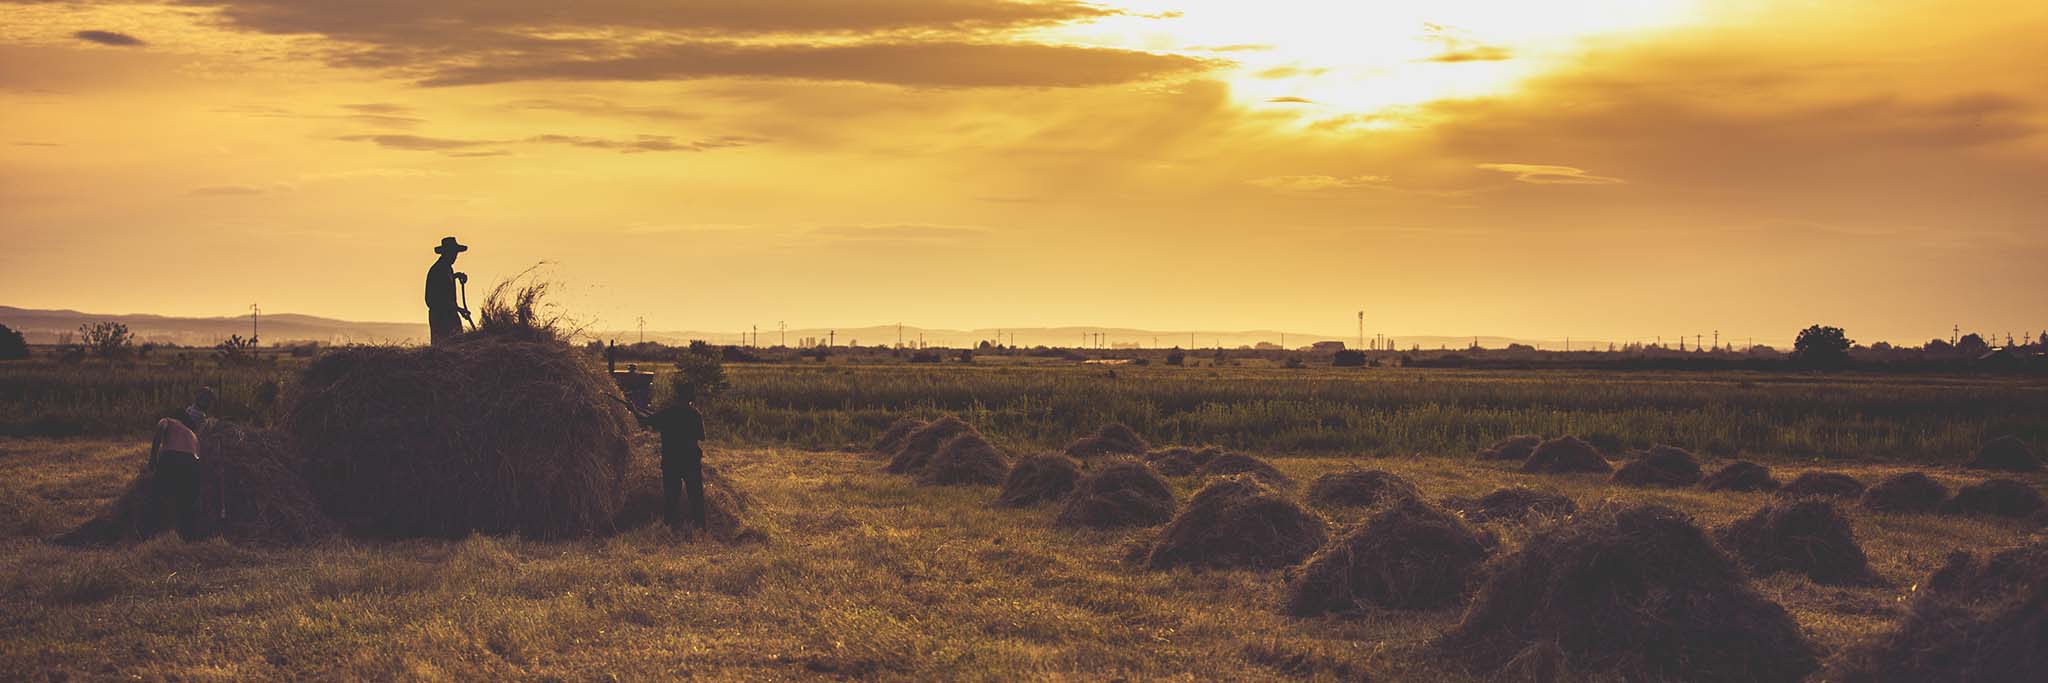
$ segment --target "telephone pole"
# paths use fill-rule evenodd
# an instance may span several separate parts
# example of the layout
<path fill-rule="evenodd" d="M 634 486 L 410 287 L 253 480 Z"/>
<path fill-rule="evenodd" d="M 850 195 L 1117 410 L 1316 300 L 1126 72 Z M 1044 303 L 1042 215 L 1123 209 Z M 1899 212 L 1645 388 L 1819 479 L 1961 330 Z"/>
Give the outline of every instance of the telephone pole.
<path fill-rule="evenodd" d="M 252 321 L 252 334 L 250 340 L 252 345 L 256 344 L 259 338 L 258 331 L 258 325 L 260 314 L 260 309 L 257 304 L 253 303 L 250 306 Z"/>
<path fill-rule="evenodd" d="M 1365 348 L 1364 333 L 1365 313 L 1362 309 L 1357 312 L 1358 330 L 1358 344 L 1361 349 Z"/>
<path fill-rule="evenodd" d="M 786 321 L 778 321 L 779 341 L 778 345 L 783 348 L 787 348 L 786 339 Z"/>
<path fill-rule="evenodd" d="M 644 317 L 638 317 L 637 320 L 638 327 L 639 343 L 644 344 L 645 342 L 645 336 L 644 332 L 645 328 L 645 321 Z"/>

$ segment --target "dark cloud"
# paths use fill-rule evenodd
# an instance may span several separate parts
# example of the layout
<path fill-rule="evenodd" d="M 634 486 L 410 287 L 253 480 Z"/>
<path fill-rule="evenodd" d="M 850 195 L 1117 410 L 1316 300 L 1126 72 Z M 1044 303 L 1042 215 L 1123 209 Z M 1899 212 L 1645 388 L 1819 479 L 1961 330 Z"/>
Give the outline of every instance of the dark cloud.
<path fill-rule="evenodd" d="M 496 140 L 471 140 L 430 137 L 406 134 L 375 134 L 373 135 L 350 135 L 337 138 L 345 141 L 368 142 L 384 148 L 414 151 L 429 151 L 456 150 L 498 144 Z"/>
<path fill-rule="evenodd" d="M 142 46 L 148 44 L 144 41 L 131 35 L 119 32 L 96 30 L 82 30 L 74 33 L 73 37 L 89 42 L 110 46 L 127 47 Z"/>
<path fill-rule="evenodd" d="M 1187 57 L 1120 50 L 1027 44 L 915 43 L 836 45 L 740 45 L 720 43 L 687 43 L 648 48 L 626 58 L 494 63 L 448 68 L 422 82 L 429 86 L 450 86 L 538 80 L 649 81 L 727 77 L 869 82 L 922 87 L 985 87 L 1008 86 L 1069 87 L 1117 84 L 1195 72 L 1216 66 L 1211 62 Z"/>
<path fill-rule="evenodd" d="M 476 150 L 486 147 L 493 147 L 516 143 L 562 145 L 627 153 L 660 152 L 699 152 L 758 144 L 767 140 L 742 136 L 722 136 L 692 141 L 679 141 L 671 136 L 643 134 L 631 139 L 613 139 L 555 134 L 545 134 L 514 140 L 440 138 L 405 134 L 363 134 L 338 137 L 342 141 L 365 142 L 389 149 L 412 151 L 433 151 L 446 153 L 450 156 L 496 156 L 508 153 L 501 150 Z"/>

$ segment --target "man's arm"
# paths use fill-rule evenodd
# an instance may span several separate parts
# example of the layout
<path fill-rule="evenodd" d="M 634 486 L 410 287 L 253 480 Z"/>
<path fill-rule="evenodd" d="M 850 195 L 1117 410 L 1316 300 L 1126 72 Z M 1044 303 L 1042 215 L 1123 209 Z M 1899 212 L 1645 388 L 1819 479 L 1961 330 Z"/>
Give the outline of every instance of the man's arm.
<path fill-rule="evenodd" d="M 160 420 L 157 426 L 146 464 L 146 468 L 153 468 L 161 448 L 167 426 Z"/>

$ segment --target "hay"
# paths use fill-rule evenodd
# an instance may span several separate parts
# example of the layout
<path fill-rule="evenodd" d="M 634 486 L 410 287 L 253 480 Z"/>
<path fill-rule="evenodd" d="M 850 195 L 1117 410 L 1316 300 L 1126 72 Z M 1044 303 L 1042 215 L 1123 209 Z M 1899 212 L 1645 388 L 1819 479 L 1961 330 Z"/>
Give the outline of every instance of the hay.
<path fill-rule="evenodd" d="M 707 465 L 703 467 L 705 499 L 706 534 L 713 539 L 727 543 L 761 540 L 767 535 L 752 523 L 748 510 L 754 504 L 751 498 L 717 467 Z M 614 521 L 616 530 L 625 530 L 663 522 L 664 496 L 661 485 L 658 455 L 636 458 L 625 478 L 625 493 L 618 516 Z M 688 533 L 697 533 L 689 519 L 688 493 L 686 488 L 678 505 L 679 522 Z"/>
<path fill-rule="evenodd" d="M 1469 521 L 1476 523 L 1524 521 L 1534 514 L 1553 518 L 1570 516 L 1578 511 L 1576 503 L 1568 496 L 1521 487 L 1507 487 L 1498 489 L 1475 500 L 1458 497 L 1449 497 L 1444 500 L 1445 506 L 1457 511 Z"/>
<path fill-rule="evenodd" d="M 1614 471 L 1609 482 L 1622 485 L 1654 487 L 1685 487 L 1694 485 L 1701 479 L 1702 471 L 1692 454 L 1682 449 L 1666 445 L 1658 444 L 1642 452 Z"/>
<path fill-rule="evenodd" d="M 1748 461 L 1737 461 L 1726 466 L 1702 480 L 1701 486 L 1709 491 L 1730 491 L 1743 492 L 1774 491 L 1779 488 L 1779 483 L 1772 477 L 1768 468 Z"/>
<path fill-rule="evenodd" d="M 1953 553 L 1945 566 L 1932 575 L 1897 629 L 1848 648 L 1831 663 L 1823 680 L 1863 683 L 1916 683 L 1922 681 L 1973 683 L 2038 680 L 2048 668 L 2048 541 L 2037 541 L 2029 545 L 2004 551 L 1983 562 L 1966 552 Z"/>
<path fill-rule="evenodd" d="M 1981 448 L 1976 457 L 1964 466 L 1971 468 L 2014 472 L 2034 472 L 2042 469 L 2041 461 L 2027 444 L 2016 436 L 2006 435 L 1989 441 Z"/>
<path fill-rule="evenodd" d="M 1479 535 L 1458 518 L 1414 497 L 1403 497 L 1386 509 L 1314 554 L 1286 586 L 1282 612 L 1295 616 L 1353 612 L 1372 608 L 1430 609 L 1452 605 L 1466 594 L 1473 576 L 1489 552 Z"/>
<path fill-rule="evenodd" d="M 1295 482 L 1269 463 L 1252 456 L 1236 453 L 1227 452 L 1215 456 L 1197 470 L 1197 474 L 1203 477 L 1221 477 L 1239 475 L 1247 475 L 1253 477 L 1270 486 L 1285 489 L 1293 489 Z"/>
<path fill-rule="evenodd" d="M 288 436 L 275 430 L 249 429 L 232 423 L 213 421 L 200 432 L 200 482 L 198 531 L 202 537 L 219 536 L 234 542 L 268 545 L 298 545 L 310 543 L 339 532 L 337 525 L 319 510 L 303 476 L 299 475 L 299 457 Z M 99 515 L 55 540 L 65 545 L 101 545 L 142 540 L 159 532 L 172 532 L 176 520 L 164 519 L 150 505 L 151 471 L 145 463 L 129 486 Z"/>
<path fill-rule="evenodd" d="M 1105 424 L 1094 432 L 1075 441 L 1064 450 L 1069 456 L 1083 459 L 1116 454 L 1141 456 L 1151 449 L 1150 444 L 1132 429 L 1120 423 Z"/>
<path fill-rule="evenodd" d="M 322 509 L 354 534 L 397 537 L 425 536 L 458 537 L 472 532 L 557 537 L 609 532 L 618 513 L 630 451 L 631 418 L 619 401 L 620 391 L 592 360 L 563 343 L 472 332 L 446 344 L 426 348 L 354 347 L 330 351 L 304 370 L 285 425 L 303 451 L 307 478 Z"/>
<path fill-rule="evenodd" d="M 1922 472 L 1907 472 L 1887 477 L 1868 489 L 1861 498 L 1861 506 L 1875 511 L 1897 513 L 1931 513 L 1936 511 L 1948 496 L 1947 488 Z"/>
<path fill-rule="evenodd" d="M 1123 459 L 1109 462 L 1094 469 L 1081 479 L 1067 497 L 1055 521 L 1058 526 L 1102 529 L 1152 526 L 1168 522 L 1173 516 L 1176 502 L 1170 486 L 1144 462 L 1132 459 Z"/>
<path fill-rule="evenodd" d="M 1801 573 L 1821 584 L 1850 584 L 1867 583 L 1873 580 L 1866 555 L 1854 539 L 1850 523 L 1826 500 L 1809 498 L 1800 500 L 1775 502 L 1716 530 L 1716 539 L 1727 548 L 1755 575 L 1764 576 L 1783 571 Z"/>
<path fill-rule="evenodd" d="M 1526 473 L 1608 473 L 1613 468 L 1597 448 L 1575 437 L 1567 435 L 1545 441 L 1538 445 L 1522 463 L 1520 471 Z"/>
<path fill-rule="evenodd" d="M 1257 478 L 1241 475 L 1214 480 L 1196 494 L 1145 554 L 1144 565 L 1154 570 L 1183 566 L 1217 568 L 1241 567 L 1271 570 L 1293 565 L 1309 556 L 1327 541 L 1327 532 L 1323 521 Z"/>
<path fill-rule="evenodd" d="M 2008 479 L 1993 479 L 1981 483 L 1960 488 L 1954 496 L 1941 504 L 1939 510 L 1943 514 L 1983 515 L 2018 519 L 2026 518 L 2047 506 L 2040 493 L 2031 486 Z"/>
<path fill-rule="evenodd" d="M 893 457 L 908 441 L 911 434 L 929 424 L 929 422 L 907 416 L 899 418 L 888 426 L 875 443 L 871 452 L 880 457 Z"/>
<path fill-rule="evenodd" d="M 971 431 L 956 436 L 946 442 L 927 462 L 924 468 L 917 473 L 917 483 L 928 485 L 1000 485 L 1005 478 L 1009 468 L 1008 459 L 977 432 Z"/>
<path fill-rule="evenodd" d="M 1687 515 L 1659 506 L 1607 507 L 1532 536 L 1519 551 L 1495 560 L 1488 577 L 1457 625 L 1431 644 L 1433 649 L 1482 673 L 1498 672 L 1528 651 L 1554 648 L 1562 658 L 1548 669 L 1585 674 L 1587 678 L 1651 681 L 1797 681 L 1817 667 L 1815 650 L 1786 611 L 1756 593 L 1733 562 L 1715 548 Z"/>
<path fill-rule="evenodd" d="M 1366 469 L 1355 469 L 1322 475 L 1313 481 L 1308 488 L 1305 498 L 1310 504 L 1331 507 L 1353 506 L 1368 507 L 1421 498 L 1421 492 L 1415 485 L 1403 478 L 1385 471 Z"/>
<path fill-rule="evenodd" d="M 901 447 L 893 455 L 890 461 L 885 467 L 886 472 L 896 474 L 914 474 L 923 470 L 928 462 L 946 442 L 958 435 L 975 431 L 972 426 L 949 414 L 909 433 Z"/>
<path fill-rule="evenodd" d="M 1524 460 L 1544 441 L 1543 437 L 1536 435 L 1518 435 L 1505 438 L 1478 452 L 1475 456 L 1481 460 L 1503 460 L 1519 462 Z"/>
<path fill-rule="evenodd" d="M 1149 452 L 1145 457 L 1160 474 L 1174 477 L 1195 475 L 1203 465 L 1228 452 L 1220 447 L 1210 446 L 1198 449 L 1176 446 Z"/>
<path fill-rule="evenodd" d="M 1061 499 L 1071 491 L 1080 477 L 1079 467 L 1070 459 L 1055 452 L 1024 457 L 1011 467 L 993 504 L 997 507 L 1018 508 Z"/>
<path fill-rule="evenodd" d="M 1865 484 L 1853 477 L 1842 473 L 1817 471 L 1803 473 L 1779 490 L 1778 494 L 1792 497 L 1815 496 L 1854 498 L 1862 495 L 1866 489 Z"/>

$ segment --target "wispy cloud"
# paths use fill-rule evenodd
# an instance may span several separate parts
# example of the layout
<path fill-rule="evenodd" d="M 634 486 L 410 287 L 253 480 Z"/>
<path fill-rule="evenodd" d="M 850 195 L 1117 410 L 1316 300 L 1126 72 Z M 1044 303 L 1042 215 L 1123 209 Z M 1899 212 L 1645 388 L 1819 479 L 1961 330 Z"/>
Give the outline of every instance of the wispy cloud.
<path fill-rule="evenodd" d="M 1544 185 L 1602 185 L 1621 184 L 1627 182 L 1621 178 L 1595 175 L 1585 170 L 1570 166 L 1535 164 L 1507 163 L 1483 163 L 1475 165 L 1477 168 L 1511 174 L 1517 182 Z"/>
<path fill-rule="evenodd" d="M 82 30 L 74 33 L 73 37 L 85 41 L 102 45 L 121 47 L 134 47 L 147 45 L 145 41 L 131 35 L 119 32 L 98 30 Z"/>
<path fill-rule="evenodd" d="M 1249 180 L 1249 184 L 1270 189 L 1286 191 L 1308 192 L 1370 188 L 1383 188 L 1390 178 L 1379 175 L 1365 175 L 1342 177 L 1323 175 L 1287 175 L 1266 177 Z"/>

